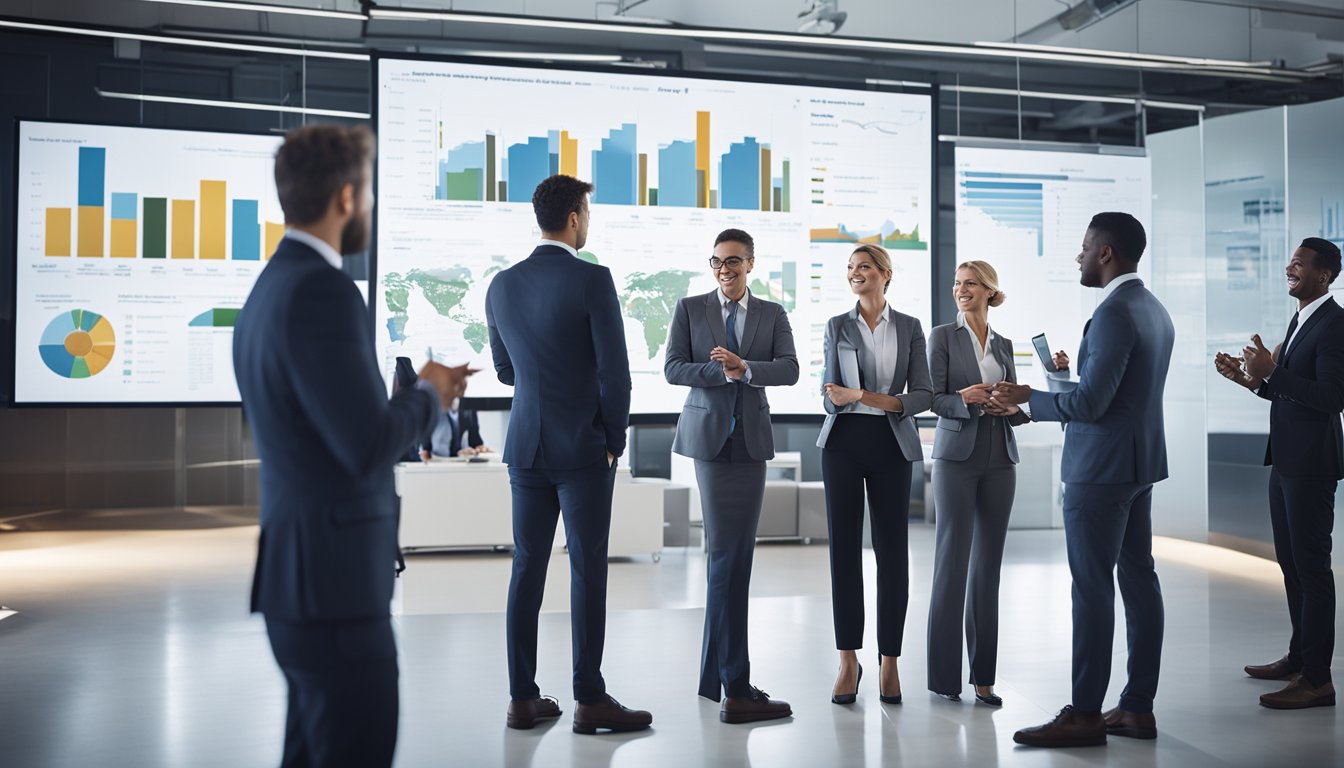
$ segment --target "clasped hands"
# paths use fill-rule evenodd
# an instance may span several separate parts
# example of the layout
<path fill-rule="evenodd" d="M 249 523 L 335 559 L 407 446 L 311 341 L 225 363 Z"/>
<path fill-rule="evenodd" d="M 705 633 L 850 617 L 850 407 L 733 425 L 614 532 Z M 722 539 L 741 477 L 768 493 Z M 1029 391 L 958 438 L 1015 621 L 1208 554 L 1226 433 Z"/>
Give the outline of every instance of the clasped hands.
<path fill-rule="evenodd" d="M 1012 416 L 1020 411 L 1019 404 L 1026 402 L 1030 395 L 1030 388 L 1005 382 L 994 384 L 978 384 L 967 387 L 958 392 L 966 406 L 979 406 L 984 413 L 993 416 Z M 1019 399 L 1018 389 L 1023 391 Z"/>
<path fill-rule="evenodd" d="M 1265 347 L 1259 334 L 1251 336 L 1251 344 L 1244 348 L 1240 357 L 1221 352 L 1216 353 L 1214 360 L 1215 367 L 1219 374 L 1232 381 L 1251 390 L 1257 390 L 1273 371 L 1282 345 L 1277 345 L 1272 352 Z"/>
<path fill-rule="evenodd" d="M 725 376 L 735 381 L 741 381 L 747 372 L 747 364 L 741 357 L 724 347 L 717 346 L 711 351 L 710 359 L 722 365 Z"/>

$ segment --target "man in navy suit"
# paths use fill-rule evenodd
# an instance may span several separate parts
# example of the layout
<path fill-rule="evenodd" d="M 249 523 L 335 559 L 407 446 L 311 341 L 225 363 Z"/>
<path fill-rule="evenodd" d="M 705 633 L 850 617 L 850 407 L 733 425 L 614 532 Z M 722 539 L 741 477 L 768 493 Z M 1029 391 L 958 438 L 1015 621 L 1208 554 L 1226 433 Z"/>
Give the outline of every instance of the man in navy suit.
<path fill-rule="evenodd" d="M 429 443 L 421 447 L 419 458 L 424 461 L 430 461 L 433 456 L 446 457 L 469 457 L 491 452 L 481 436 L 478 415 L 475 410 L 460 407 L 461 400 L 454 400 L 444 412 L 432 432 Z"/>
<path fill-rule="evenodd" d="M 608 543 L 616 462 L 625 450 L 631 393 L 631 383 L 622 316 L 610 270 L 577 257 L 588 236 L 590 183 L 557 174 L 542 181 L 533 193 L 533 206 L 543 239 L 527 259 L 495 275 L 487 292 L 486 313 L 492 355 L 499 381 L 515 388 L 503 460 L 508 465 L 513 498 L 514 557 L 506 614 L 511 700 L 506 723 L 522 730 L 561 715 L 557 699 L 542 696 L 535 681 L 539 614 L 558 516 L 563 513 L 571 575 L 571 614 L 575 732 L 594 734 L 598 729 L 635 730 L 650 726 L 650 713 L 628 709 L 607 694 L 601 670 L 605 630 Z"/>
<path fill-rule="evenodd" d="M 1244 362 L 1219 352 L 1214 360 L 1219 372 L 1272 402 L 1265 464 L 1272 467 L 1269 483 L 1269 502 L 1276 556 L 1283 572 L 1292 631 L 1287 655 L 1270 664 L 1245 666 L 1245 673 L 1257 679 L 1289 681 L 1283 689 L 1260 696 L 1261 705 L 1277 709 L 1301 709 L 1336 704 L 1330 670 L 1335 634 L 1335 583 L 1330 559 L 1337 482 L 1344 477 L 1344 432 L 1339 414 L 1344 407 L 1344 310 L 1330 297 L 1329 287 L 1341 272 L 1341 250 L 1329 241 L 1314 237 L 1305 239 L 1291 257 L 1285 273 L 1289 292 L 1300 303 L 1279 349 L 1272 355 L 1256 334 L 1243 353 Z"/>
<path fill-rule="evenodd" d="M 397 554 L 397 509 L 392 467 L 409 445 L 424 438 L 438 416 L 441 403 L 461 394 L 468 371 L 429 363 L 420 371 L 420 382 L 389 399 L 377 367 L 367 309 L 351 279 L 341 271 L 342 255 L 366 250 L 370 228 L 373 135 L 363 127 L 307 126 L 290 132 L 275 158 L 275 180 L 288 231 L 257 281 L 238 318 L 234 338 L 234 364 L 239 389 L 261 463 L 261 533 L 251 599 L 252 611 L 263 613 L 272 649 L 289 687 L 283 766 L 389 766 L 395 749 L 398 712 L 398 667 L 389 610 Z"/>
<path fill-rule="evenodd" d="M 1169 314 L 1135 274 L 1147 243 L 1143 226 L 1129 213 L 1098 213 L 1090 223 L 1078 258 L 1082 286 L 1103 288 L 1103 298 L 1085 328 L 1079 351 L 1078 388 L 1066 393 L 1045 393 L 1005 382 L 996 385 L 992 397 L 1000 403 L 1028 404 L 1032 420 L 1066 422 L 1066 435 L 1061 471 L 1065 484 L 1064 517 L 1068 559 L 1073 581 L 1073 700 L 1051 723 L 1017 731 L 1014 742 L 1038 747 L 1104 746 L 1108 734 L 1146 739 L 1157 736 L 1153 707 L 1158 681 L 1164 623 L 1163 601 L 1151 553 L 1152 485 L 1168 476 L 1163 417 L 1163 394 L 1174 342 L 1174 329 Z M 1114 622 L 1114 586 L 1117 570 L 1128 630 L 1129 678 L 1117 707 L 1103 714 L 1101 708 L 1110 679 Z"/>

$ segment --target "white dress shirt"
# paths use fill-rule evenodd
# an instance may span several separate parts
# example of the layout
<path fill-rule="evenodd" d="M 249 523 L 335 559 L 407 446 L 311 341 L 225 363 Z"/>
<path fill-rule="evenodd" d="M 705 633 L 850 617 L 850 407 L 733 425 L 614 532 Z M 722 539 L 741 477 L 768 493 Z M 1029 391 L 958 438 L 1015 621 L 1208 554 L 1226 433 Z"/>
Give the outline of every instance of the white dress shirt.
<path fill-rule="evenodd" d="M 735 325 L 736 345 L 741 356 L 746 353 L 741 347 L 746 321 L 750 293 L 749 288 L 737 302 L 736 314 L 734 319 Z M 717 297 L 721 311 L 721 316 L 726 330 L 729 311 L 729 303 L 733 301 L 720 288 L 717 292 Z M 749 365 L 741 381 L 745 384 L 751 381 L 751 372 Z M 729 381 L 736 381 L 730 377 L 725 372 L 725 378 Z"/>
<path fill-rule="evenodd" d="M 966 328 L 978 363 L 981 375 L 981 382 L 987 384 L 996 384 L 1006 379 L 1006 373 L 1003 367 L 989 349 L 995 338 L 992 328 L 988 328 L 986 344 L 982 345 L 975 331 L 969 327 L 965 320 L 964 314 L 959 312 L 956 323 L 958 328 Z"/>
<path fill-rule="evenodd" d="M 868 391 L 884 395 L 889 394 L 893 384 L 899 351 L 897 333 L 889 318 L 889 307 L 884 304 L 876 326 L 870 329 L 861 312 L 857 318 L 860 332 L 861 346 L 859 352 L 861 369 L 875 371 L 877 380 L 873 382 L 865 382 L 868 386 Z M 855 401 L 850 412 L 874 415 L 886 415 L 887 411 Z"/>
<path fill-rule="evenodd" d="M 579 252 L 573 247 L 566 243 L 562 242 L 543 238 L 539 241 L 538 246 L 547 245 L 560 247 L 567 251 L 571 255 L 577 257 Z"/>
<path fill-rule="evenodd" d="M 1126 273 L 1115 278 L 1108 283 L 1102 290 L 1101 302 L 1103 302 L 1111 296 L 1119 287 L 1125 283 L 1141 279 L 1137 273 Z"/>
<path fill-rule="evenodd" d="M 310 233 L 295 229 L 287 229 L 284 236 L 309 246 L 315 250 L 332 266 L 337 269 L 341 269 L 343 260 L 340 254 L 325 241 Z"/>
<path fill-rule="evenodd" d="M 1293 334 L 1286 339 L 1281 349 L 1281 355 L 1288 352 L 1292 342 L 1305 324 L 1318 308 L 1331 299 L 1331 295 L 1327 292 L 1326 294 L 1313 301 L 1304 308 L 1302 308 L 1296 313 L 1298 322 L 1294 329 Z"/>

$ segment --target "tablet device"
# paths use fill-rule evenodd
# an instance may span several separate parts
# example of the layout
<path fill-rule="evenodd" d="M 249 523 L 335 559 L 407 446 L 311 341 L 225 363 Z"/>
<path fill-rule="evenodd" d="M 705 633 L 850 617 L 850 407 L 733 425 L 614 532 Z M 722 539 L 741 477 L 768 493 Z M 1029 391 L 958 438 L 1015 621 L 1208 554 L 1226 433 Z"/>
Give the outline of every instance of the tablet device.
<path fill-rule="evenodd" d="M 1044 333 L 1036 335 L 1032 339 L 1032 343 L 1041 362 L 1046 372 L 1053 373 L 1059 372 L 1054 363 L 1052 354 Z"/>

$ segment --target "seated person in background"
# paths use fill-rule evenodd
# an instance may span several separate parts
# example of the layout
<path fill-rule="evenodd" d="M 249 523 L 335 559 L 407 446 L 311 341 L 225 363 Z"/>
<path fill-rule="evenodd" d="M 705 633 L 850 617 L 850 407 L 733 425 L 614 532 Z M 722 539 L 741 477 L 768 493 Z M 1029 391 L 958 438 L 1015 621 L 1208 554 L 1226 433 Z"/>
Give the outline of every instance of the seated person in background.
<path fill-rule="evenodd" d="M 432 456 L 449 457 L 468 457 L 491 452 L 490 448 L 484 444 L 479 428 L 479 421 L 475 410 L 460 408 L 460 398 L 453 401 L 451 407 L 443 411 L 433 431 L 429 442 L 421 447 L 420 459 L 428 462 Z"/>

